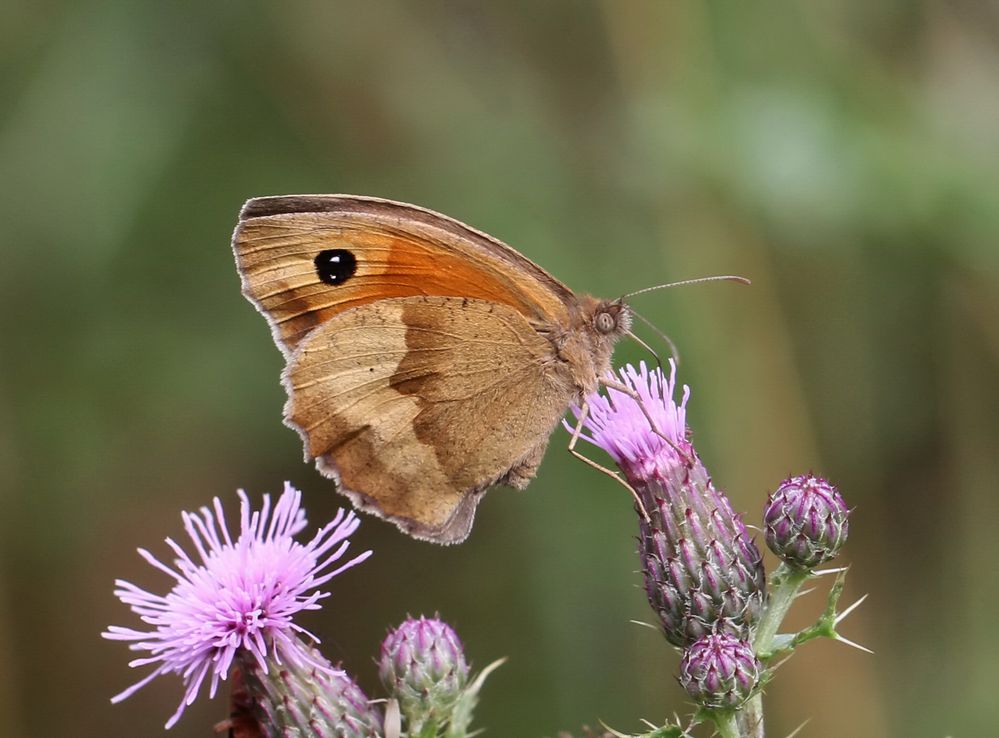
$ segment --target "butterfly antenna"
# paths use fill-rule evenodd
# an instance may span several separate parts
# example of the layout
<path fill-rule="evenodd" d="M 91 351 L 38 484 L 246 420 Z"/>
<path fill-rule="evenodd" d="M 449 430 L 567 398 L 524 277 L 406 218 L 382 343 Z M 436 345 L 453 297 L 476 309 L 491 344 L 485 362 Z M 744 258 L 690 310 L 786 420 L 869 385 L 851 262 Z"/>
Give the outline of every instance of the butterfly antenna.
<path fill-rule="evenodd" d="M 620 299 L 624 301 L 628 298 L 652 291 L 661 289 L 698 284 L 719 281 L 730 281 L 748 285 L 752 282 L 747 278 L 736 275 L 717 275 L 713 276 L 684 280 L 652 286 L 623 295 Z M 679 364 L 680 361 L 678 351 L 674 342 L 664 333 L 650 321 L 637 312 L 629 305 L 630 312 L 658 335 L 669 348 L 671 356 L 675 363 Z M 658 365 L 662 369 L 662 361 L 653 349 L 629 330 L 627 334 L 655 357 Z"/>
<path fill-rule="evenodd" d="M 645 317 L 635 311 L 633 307 L 629 306 L 629 312 L 637 318 L 653 331 L 662 339 L 669 349 L 672 358 L 676 364 L 680 363 L 679 353 L 675 344 L 672 339 Z M 626 334 L 629 335 L 656 357 L 657 362 L 662 369 L 662 363 L 658 355 L 645 342 L 640 340 L 630 331 Z"/>
<path fill-rule="evenodd" d="M 712 276 L 685 280 L 648 287 L 622 296 L 622 300 L 655 290 L 718 281 L 730 281 L 748 285 L 752 283 L 749 279 L 738 275 L 717 275 Z"/>

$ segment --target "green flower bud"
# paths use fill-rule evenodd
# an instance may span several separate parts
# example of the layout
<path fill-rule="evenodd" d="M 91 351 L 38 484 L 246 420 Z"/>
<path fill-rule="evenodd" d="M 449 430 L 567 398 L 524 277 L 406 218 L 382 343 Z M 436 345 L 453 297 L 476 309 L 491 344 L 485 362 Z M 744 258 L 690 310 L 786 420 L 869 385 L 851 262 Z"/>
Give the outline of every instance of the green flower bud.
<path fill-rule="evenodd" d="M 411 735 L 423 731 L 427 725 L 442 726 L 450 720 L 469 678 L 469 670 L 461 643 L 453 629 L 439 619 L 421 617 L 417 619 L 409 618 L 387 636 L 382 645 L 379 665 L 381 678 L 386 687 L 399 703 L 407 730 Z"/>

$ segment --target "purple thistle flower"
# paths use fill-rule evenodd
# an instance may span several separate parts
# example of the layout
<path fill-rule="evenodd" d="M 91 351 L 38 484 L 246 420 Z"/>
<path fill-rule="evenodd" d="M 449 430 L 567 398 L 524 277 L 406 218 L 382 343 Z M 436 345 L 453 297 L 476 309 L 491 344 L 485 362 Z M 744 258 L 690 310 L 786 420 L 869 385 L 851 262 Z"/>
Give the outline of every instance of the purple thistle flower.
<path fill-rule="evenodd" d="M 130 649 L 150 654 L 129 662 L 132 667 L 155 665 L 155 670 L 111 700 L 119 703 L 163 673 L 180 674 L 186 687 L 180 706 L 166 724 L 168 729 L 178 721 L 185 707 L 193 702 L 207 677 L 210 697 L 215 696 L 220 680 L 225 680 L 237 655 L 247 652 L 266 674 L 269 660 L 301 669 L 314 669 L 331 675 L 341 673 L 322 660 L 298 637 L 303 635 L 318 643 L 319 639 L 292 621 L 300 611 L 320 609 L 319 601 L 330 595 L 317 589 L 343 571 L 368 558 L 369 550 L 333 568 L 349 547 L 347 539 L 360 524 L 354 513 L 341 511 L 305 545 L 293 539 L 307 524 L 300 491 L 287 484 L 272 511 L 270 495 L 264 495 L 261 510 L 252 512 L 247 495 L 240 489 L 240 536 L 233 542 L 218 498 L 214 498 L 213 511 L 204 506 L 198 514 L 182 513 L 183 524 L 197 555 L 195 559 L 169 537 L 165 540 L 176 556 L 172 569 L 143 548 L 138 551 L 147 562 L 176 580 L 166 596 L 152 594 L 124 580 L 116 580 L 115 595 L 152 628 L 146 631 L 111 625 L 102 637 L 131 642 Z"/>
<path fill-rule="evenodd" d="M 690 393 L 689 387 L 684 386 L 681 402 L 677 404 L 673 399 L 675 388 L 675 363 L 670 360 L 670 377 L 666 379 L 658 368 L 650 372 L 643 361 L 637 371 L 631 364 L 619 369 L 620 377 L 611 377 L 624 383 L 636 392 L 662 435 L 654 432 L 641 408 L 633 398 L 616 389 L 607 389 L 607 396 L 596 393 L 587 398 L 591 411 L 583 427 L 591 433 L 581 437 L 606 451 L 629 479 L 644 480 L 663 475 L 675 466 L 684 466 L 688 460 L 681 453 L 690 458 L 695 452 L 687 437 L 686 406 Z M 580 412 L 574 409 L 577 419 Z"/>
<path fill-rule="evenodd" d="M 643 362 L 638 370 L 629 365 L 620 370 L 620 380 L 638 394 L 641 404 L 627 394 L 611 387 L 606 397 L 595 393 L 587 399 L 591 411 L 583 426 L 589 434 L 580 436 L 610 453 L 637 494 L 649 518 L 640 518 L 639 544 L 647 595 L 661 622 L 668 641 L 684 648 L 706 634 L 727 633 L 745 638 L 760 617 L 765 597 L 765 575 L 761 555 L 739 516 L 735 515 L 727 498 L 716 489 L 688 437 L 685 413 L 690 388 L 685 387 L 680 403 L 675 403 L 675 365 L 671 362 L 668 380 L 659 369 L 649 371 Z M 654 431 L 641 407 L 645 407 L 662 436 Z"/>

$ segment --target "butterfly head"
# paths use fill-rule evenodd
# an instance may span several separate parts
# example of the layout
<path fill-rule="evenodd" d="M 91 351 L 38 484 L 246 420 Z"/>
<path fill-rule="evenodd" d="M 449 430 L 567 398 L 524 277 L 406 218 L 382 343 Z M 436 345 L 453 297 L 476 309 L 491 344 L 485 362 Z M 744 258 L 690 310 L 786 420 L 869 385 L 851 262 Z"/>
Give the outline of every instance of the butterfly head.
<path fill-rule="evenodd" d="M 598 389 L 600 377 L 606 375 L 610 370 L 612 353 L 617 340 L 628 332 L 631 325 L 631 311 L 623 300 L 601 300 L 587 296 L 580 296 L 578 310 L 569 330 L 562 333 L 556 343 L 558 356 L 572 368 L 572 379 L 580 400 Z"/>

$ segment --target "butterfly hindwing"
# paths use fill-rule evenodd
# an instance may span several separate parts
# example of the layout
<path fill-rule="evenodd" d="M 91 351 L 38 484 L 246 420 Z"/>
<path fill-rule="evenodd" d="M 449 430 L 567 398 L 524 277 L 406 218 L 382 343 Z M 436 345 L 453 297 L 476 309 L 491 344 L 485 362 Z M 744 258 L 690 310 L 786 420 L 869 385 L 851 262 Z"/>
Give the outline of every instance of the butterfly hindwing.
<path fill-rule="evenodd" d="M 287 390 L 286 420 L 304 439 L 307 456 L 361 506 L 390 519 L 411 535 L 447 544 L 466 538 L 479 495 L 499 480 L 525 483 L 531 478 L 553 428 L 564 413 L 572 392 L 557 368 L 552 346 L 518 311 L 506 305 L 476 299 L 447 297 L 386 298 L 334 315 L 305 336 L 290 359 L 283 379 Z"/>

